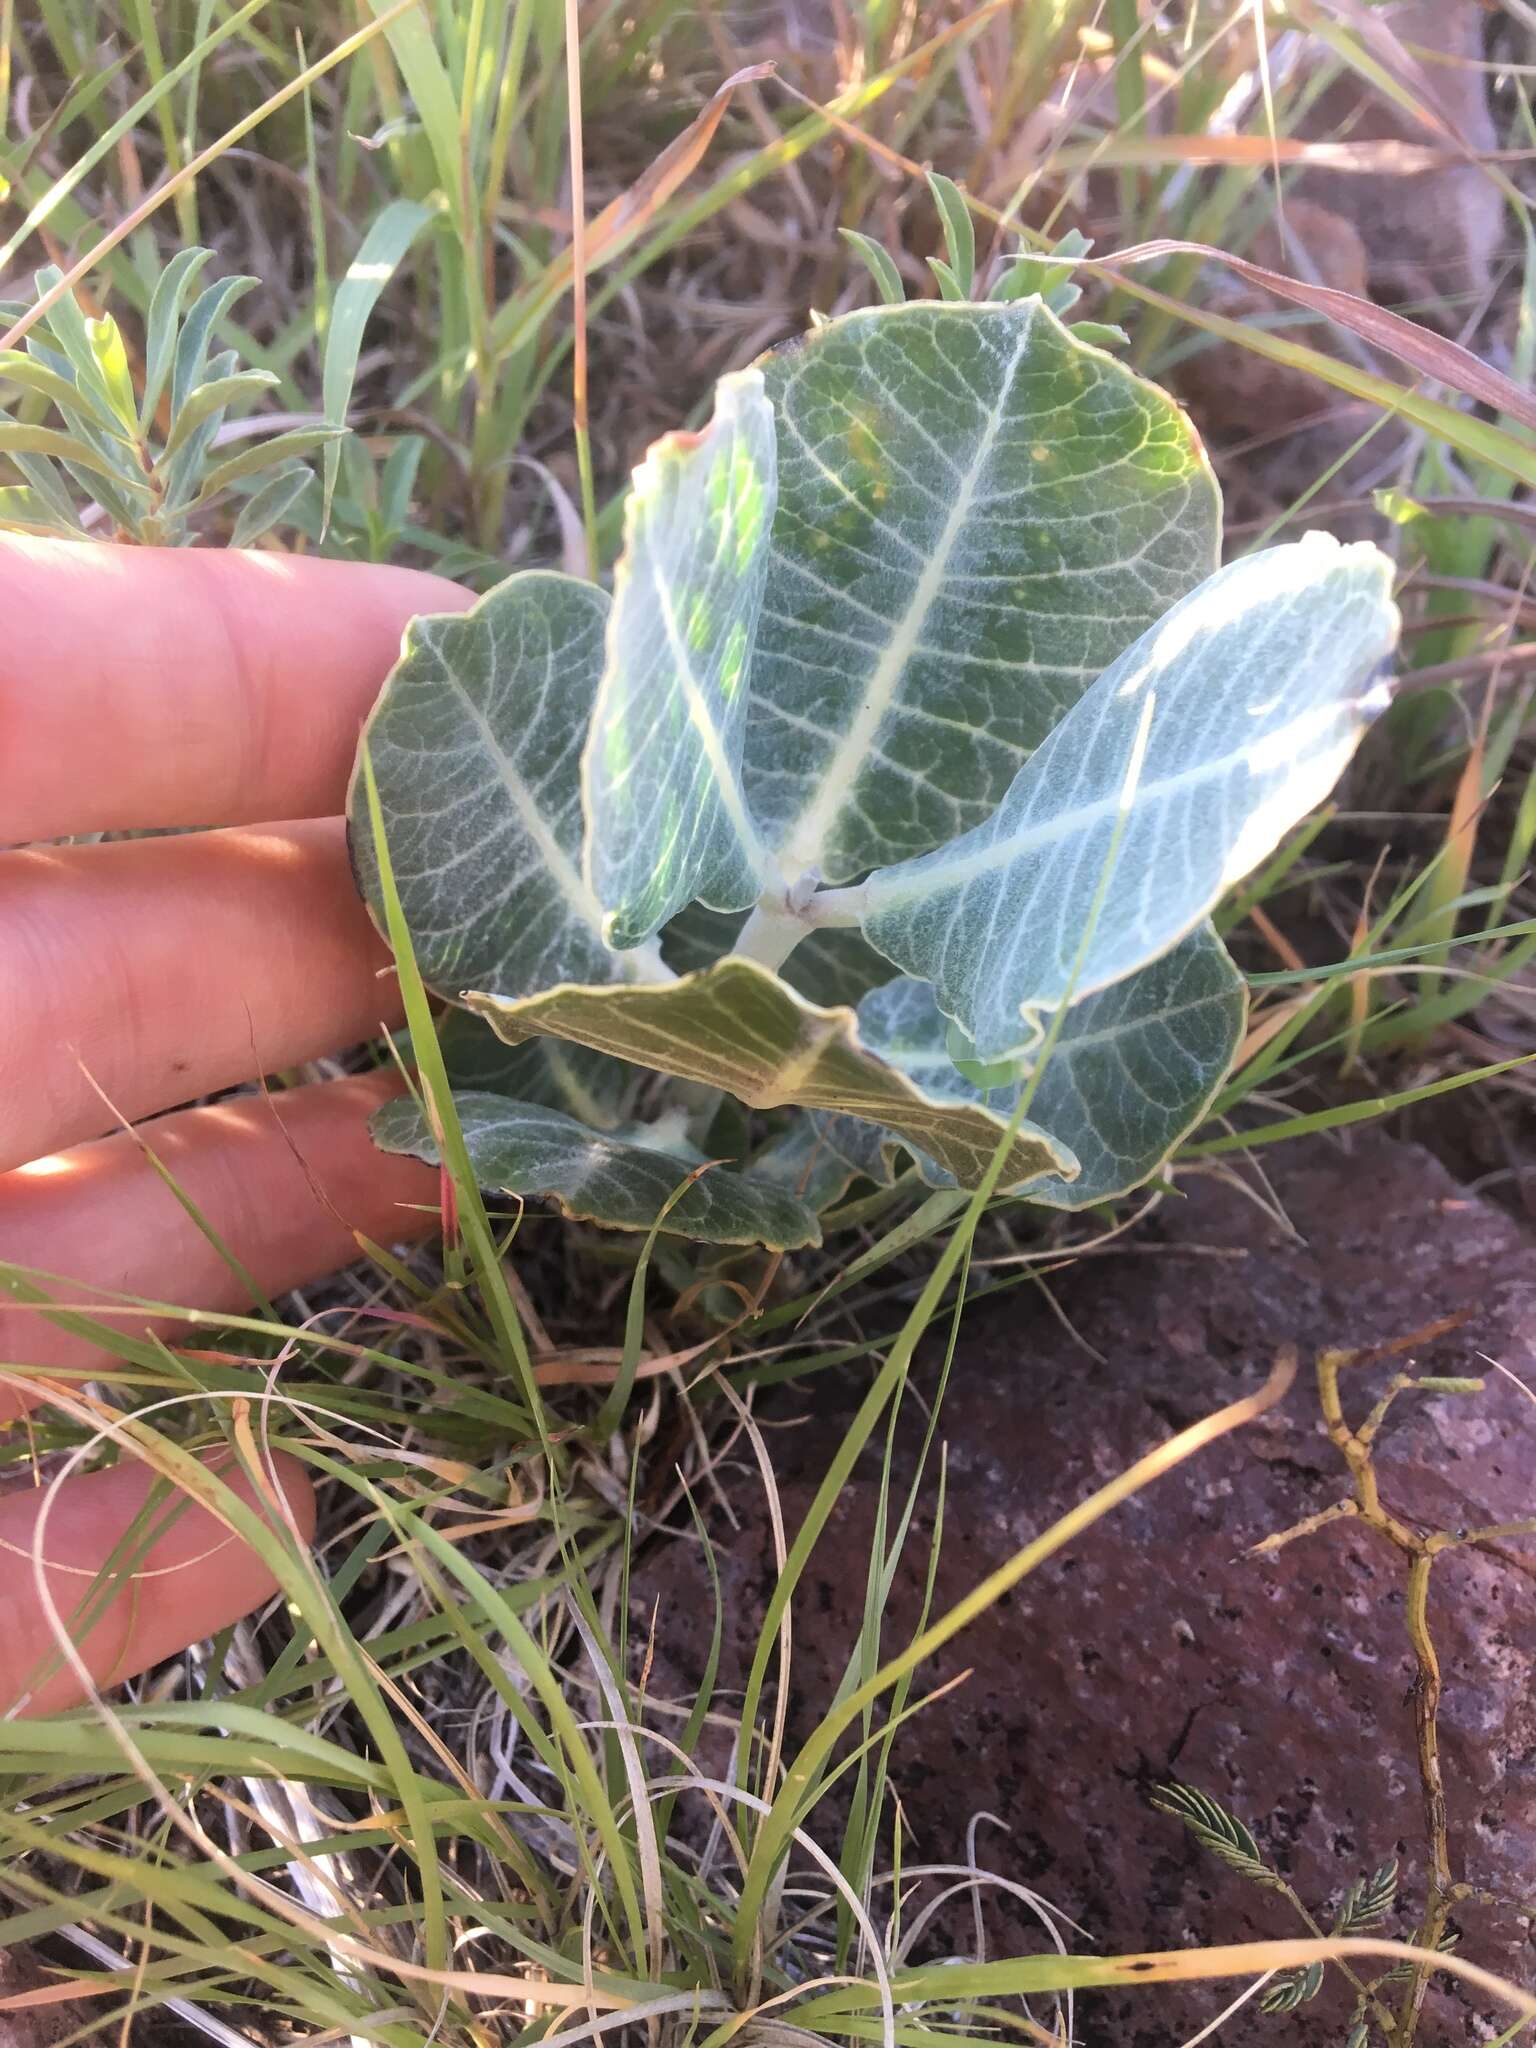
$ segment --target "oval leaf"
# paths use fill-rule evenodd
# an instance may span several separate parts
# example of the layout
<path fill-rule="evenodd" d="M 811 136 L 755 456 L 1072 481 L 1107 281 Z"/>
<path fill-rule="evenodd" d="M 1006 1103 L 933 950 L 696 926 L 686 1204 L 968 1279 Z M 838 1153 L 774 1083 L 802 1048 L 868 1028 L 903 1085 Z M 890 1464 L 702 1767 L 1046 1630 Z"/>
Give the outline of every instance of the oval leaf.
<path fill-rule="evenodd" d="M 866 936 L 899 967 L 936 985 L 939 1003 L 987 1061 L 1010 1057 L 1039 1042 L 1042 1014 L 1119 980 L 1172 946 L 1333 786 L 1368 723 L 1389 700 L 1380 674 L 1397 638 L 1391 563 L 1376 548 L 1317 535 L 1245 558 L 1218 572 L 1115 663 L 1034 755 L 990 820 L 937 853 L 875 873 L 859 893 Z"/>
<path fill-rule="evenodd" d="M 567 1218 L 647 1233 L 665 1209 L 664 1230 L 704 1242 L 792 1249 L 820 1244 L 820 1228 L 813 1210 L 782 1185 L 714 1167 L 689 1180 L 701 1160 L 643 1144 L 644 1127 L 630 1127 L 627 1136 L 596 1133 L 561 1111 L 488 1093 L 455 1091 L 454 1101 L 471 1163 L 482 1185 L 522 1196 L 550 1199 Z M 370 1120 L 370 1132 L 382 1149 L 440 1163 L 439 1150 L 421 1109 L 407 1096 L 383 1105 Z"/>
<path fill-rule="evenodd" d="M 845 1112 L 888 1127 L 935 1158 L 963 1187 L 977 1185 L 1006 1134 L 1007 1120 L 980 1103 L 934 1098 L 864 1046 L 850 1008 L 814 1006 L 760 964 L 734 956 L 670 984 L 624 988 L 560 988 L 517 1004 L 472 992 L 465 1001 L 512 1042 L 539 1033 L 552 1034 L 641 1065 L 725 1089 L 752 1107 L 799 1106 Z M 1013 1185 L 1046 1172 L 1073 1173 L 1071 1155 L 1028 1124 L 1011 1138 L 1001 1185 Z"/>
<path fill-rule="evenodd" d="M 608 598 L 593 585 L 534 570 L 510 577 L 464 614 L 422 617 L 407 627 L 402 655 L 363 731 L 374 767 L 396 883 L 423 979 L 452 1000 L 473 985 L 516 996 L 568 981 L 605 982 L 621 978 L 626 963 L 601 940 L 601 910 L 581 874 L 580 747 L 601 671 Z M 382 929 L 377 870 L 359 776 L 354 775 L 350 812 L 352 850 L 359 886 Z"/>
<path fill-rule="evenodd" d="M 750 664 L 776 498 L 774 426 L 760 371 L 722 378 L 711 425 L 700 433 L 671 433 L 655 443 L 634 475 L 607 639 L 607 659 L 582 768 L 587 824 L 585 868 L 591 889 L 604 908 L 606 937 L 619 948 L 639 944 L 694 898 L 719 911 L 743 910 L 757 900 L 766 871 L 739 784 Z"/>
<path fill-rule="evenodd" d="M 1030 1105 L 1031 1117 L 1073 1150 L 1081 1169 L 1075 1180 L 1049 1176 L 1025 1190 L 1030 1201 L 1074 1210 L 1127 1193 L 1147 1181 L 1205 1117 L 1241 1045 L 1247 1014 L 1247 985 L 1211 926 L 1203 923 L 1156 961 L 1071 1008 L 1047 1059 Z"/>
<path fill-rule="evenodd" d="M 1070 1178 L 1050 1174 L 1017 1190 L 1033 1201 L 1076 1210 L 1128 1192 L 1145 1182 L 1204 1117 L 1240 1045 L 1246 1016 L 1246 984 L 1212 929 L 1203 924 L 1157 961 L 1070 1009 L 1046 1059 L 1029 1105 L 1029 1118 L 1074 1154 L 1080 1171 Z M 1023 1081 L 985 1091 L 958 1072 L 948 1054 L 948 1025 L 929 985 L 903 978 L 865 997 L 858 1010 L 861 1037 L 927 1093 L 983 1103 L 1007 1118 L 1019 1100 Z M 823 1133 L 841 1155 L 873 1178 L 890 1178 L 889 1134 L 830 1119 Z M 954 1184 L 919 1155 L 918 1166 L 931 1186 Z"/>
<path fill-rule="evenodd" d="M 849 314 L 764 362 L 766 390 L 777 416 L 779 501 L 753 677 L 744 779 L 754 815 L 790 878 L 812 869 L 833 882 L 927 850 L 984 821 L 1031 752 L 1103 669 L 1216 565 L 1220 498 L 1195 434 L 1175 402 L 1108 356 L 1077 341 L 1037 299 L 1011 305 L 895 305 Z"/>

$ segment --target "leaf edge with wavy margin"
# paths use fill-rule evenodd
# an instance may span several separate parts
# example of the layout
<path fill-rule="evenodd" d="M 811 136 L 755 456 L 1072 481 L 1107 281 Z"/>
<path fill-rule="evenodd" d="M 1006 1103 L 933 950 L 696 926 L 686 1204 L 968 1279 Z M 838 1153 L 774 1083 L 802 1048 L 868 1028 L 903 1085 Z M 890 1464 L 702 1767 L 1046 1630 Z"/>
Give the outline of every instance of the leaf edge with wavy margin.
<path fill-rule="evenodd" d="M 434 787 L 422 764 L 452 748 L 380 742 L 396 719 L 409 729 L 411 715 L 443 718 L 449 709 L 444 685 L 453 685 L 467 730 L 476 731 L 486 752 L 506 767 L 500 777 L 472 776 L 454 803 L 467 803 L 471 819 L 498 800 L 485 793 L 497 779 L 509 806 L 495 821 L 498 834 L 543 865 L 554 931 L 540 958 L 556 954 L 593 983 L 646 971 L 645 952 L 620 955 L 602 941 L 600 911 L 581 874 L 581 812 L 579 756 L 553 755 L 562 789 L 554 822 L 543 814 L 543 789 L 529 786 L 519 767 L 521 754 L 548 731 L 556 738 L 570 725 L 572 692 L 588 680 L 593 698 L 599 683 L 609 599 L 597 586 L 549 570 L 531 569 L 508 576 L 463 611 L 423 614 L 407 622 L 400 651 L 363 724 L 347 799 L 347 839 L 354 880 L 375 926 L 386 936 L 362 780 L 363 753 L 372 757 L 397 887 L 424 981 L 437 993 L 456 1003 L 468 982 L 485 978 L 491 959 L 499 976 L 515 953 L 483 906 L 498 878 L 503 899 L 514 886 L 487 853 L 484 829 L 465 829 L 446 858 L 443 807 L 422 809 Z M 522 632 L 516 613 L 542 604 L 572 606 L 586 617 L 562 642 L 546 632 L 545 684 L 560 686 L 559 713 L 530 720 L 520 695 L 510 752 L 458 667 L 464 643 L 482 640 L 493 650 L 487 665 L 494 676 L 497 624 L 503 612 Z M 452 908 L 469 902 L 472 914 L 437 917 L 431 907 L 435 879 L 467 857 L 478 859 L 491 878 L 484 888 L 457 881 L 444 899 Z M 456 970 L 454 948 L 433 934 L 462 933 L 468 923 L 476 933 L 472 955 L 461 938 L 457 954 L 469 963 Z M 414 859 L 410 818 L 431 820 L 419 836 L 433 857 Z M 525 892 L 517 897 L 524 938 L 533 924 Z M 573 673 L 571 650 L 586 657 L 586 669 Z M 577 702 L 583 733 L 591 704 Z M 547 986 L 569 977 L 554 971 Z"/>
<path fill-rule="evenodd" d="M 1247 1015 L 1247 984 L 1209 922 L 1197 926 L 1164 955 L 1069 1009 L 1043 1068 L 1030 1105 L 1030 1118 L 1075 1153 L 1080 1173 L 1070 1181 L 1051 1174 L 1014 1191 L 1018 1198 L 1042 1206 L 1071 1211 L 1118 1199 L 1147 1184 L 1206 1116 L 1240 1048 Z M 1171 1109 L 1162 1104 L 1163 1129 L 1123 1175 L 1097 1176 L 1096 1155 L 1114 1155 L 1104 1132 L 1106 1091 L 1078 1090 L 1092 1144 L 1082 1143 L 1086 1123 L 1060 1101 L 1063 1089 L 1072 1087 L 1074 1065 L 1109 1037 L 1150 1034 L 1193 1011 L 1224 1014 L 1217 1045 L 1203 1063 L 1197 1088 Z M 889 1179 L 894 1166 L 890 1131 L 872 1126 L 849 1130 L 849 1119 L 818 1120 L 823 1135 L 842 1158 L 872 1176 Z M 939 1069 L 957 1097 L 989 1102 L 999 1115 L 1010 1115 L 1025 1082 L 986 1091 L 964 1078 L 948 1057 L 947 1023 L 933 998 L 933 1025 L 925 1062 Z M 1187 983 L 1190 974 L 1207 976 L 1207 986 L 1192 999 L 1182 990 L 1176 1007 L 1139 1012 L 1126 1021 L 1115 1020 L 1115 1011 L 1173 973 Z M 874 1000 L 904 986 L 934 996 L 930 985 L 905 976 L 868 996 L 860 1006 L 861 1029 L 872 1046 L 891 1058 L 872 1019 Z M 912 1154 L 924 1183 L 935 1188 L 952 1185 L 924 1155 Z M 1195 1062 L 1202 1056 L 1189 1042 L 1176 1046 L 1177 1056 Z M 1106 1028 L 1100 1020 L 1107 1013 L 1113 1021 Z M 1150 1093 L 1139 1076 L 1132 1083 Z"/>
<path fill-rule="evenodd" d="M 543 1034 L 563 1037 L 638 1065 L 721 1088 L 754 1108 L 793 1106 L 848 1112 L 850 1100 L 870 1103 L 867 1119 L 906 1134 L 904 1123 L 962 1186 L 979 1184 L 1009 1126 L 981 1104 L 933 1101 L 860 1041 L 855 1012 L 844 1006 L 824 1008 L 806 1001 L 768 968 L 738 955 L 665 984 L 614 986 L 567 985 L 512 1002 L 488 992 L 467 991 L 464 1003 L 510 1041 Z M 1011 1138 L 1011 1155 L 997 1184 L 1000 1192 L 1051 1171 L 1071 1178 L 1078 1164 L 1066 1148 L 1026 1122 Z M 755 1061 L 746 1047 L 759 1047 Z"/>

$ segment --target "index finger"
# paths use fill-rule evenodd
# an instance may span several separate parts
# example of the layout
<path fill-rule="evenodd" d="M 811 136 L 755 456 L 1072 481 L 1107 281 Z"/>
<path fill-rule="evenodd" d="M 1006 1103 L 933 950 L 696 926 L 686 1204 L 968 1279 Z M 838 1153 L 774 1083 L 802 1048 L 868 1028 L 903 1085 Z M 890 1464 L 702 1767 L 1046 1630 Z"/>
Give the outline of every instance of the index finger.
<path fill-rule="evenodd" d="M 98 831 L 236 824 L 339 814 L 361 723 L 397 654 L 405 624 L 420 613 L 463 609 L 474 595 L 422 571 L 262 552 L 162 549 L 0 534 L 0 844 Z"/>

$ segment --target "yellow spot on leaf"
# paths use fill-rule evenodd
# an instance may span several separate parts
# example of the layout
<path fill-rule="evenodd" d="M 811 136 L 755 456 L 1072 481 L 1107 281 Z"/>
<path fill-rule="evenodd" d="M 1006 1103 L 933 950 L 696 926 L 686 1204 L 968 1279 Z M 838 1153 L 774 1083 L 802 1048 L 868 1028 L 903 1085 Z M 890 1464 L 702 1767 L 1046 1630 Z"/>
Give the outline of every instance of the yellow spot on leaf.
<path fill-rule="evenodd" d="M 720 688 L 727 701 L 733 698 L 741 684 L 745 659 L 747 635 L 744 623 L 738 620 L 733 626 L 722 655 L 720 671 Z"/>
<path fill-rule="evenodd" d="M 708 643 L 712 614 L 712 608 L 706 593 L 701 592 L 696 595 L 690 608 L 686 629 L 686 635 L 689 646 L 696 652 L 702 651 Z"/>

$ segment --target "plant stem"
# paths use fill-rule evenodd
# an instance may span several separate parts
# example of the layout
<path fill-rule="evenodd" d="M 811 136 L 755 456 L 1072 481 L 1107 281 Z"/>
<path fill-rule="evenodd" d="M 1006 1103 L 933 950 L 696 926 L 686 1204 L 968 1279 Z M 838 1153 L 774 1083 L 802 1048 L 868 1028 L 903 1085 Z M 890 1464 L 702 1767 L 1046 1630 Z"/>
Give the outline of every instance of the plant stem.
<path fill-rule="evenodd" d="M 812 928 L 847 928 L 859 926 L 869 907 L 865 887 L 858 886 L 818 891 L 810 900 L 805 911 L 805 919 Z"/>
<path fill-rule="evenodd" d="M 1429 1966 L 1439 1949 L 1456 1900 L 1469 1896 L 1469 1887 L 1455 1879 L 1451 1868 L 1447 1807 L 1437 1731 L 1443 1679 L 1428 1619 L 1429 1580 L 1435 1559 L 1446 1552 L 1527 1530 L 1524 1524 L 1457 1531 L 1420 1531 L 1384 1504 L 1373 1462 L 1373 1443 L 1395 1399 L 1410 1390 L 1449 1391 L 1447 1383 L 1398 1372 L 1362 1424 L 1353 1428 L 1345 1415 L 1339 1386 L 1343 1368 L 1394 1352 L 1437 1332 L 1431 1331 L 1372 1352 L 1324 1351 L 1315 1362 L 1319 1397 L 1327 1433 L 1349 1468 L 1353 1496 L 1254 1547 L 1268 1553 L 1341 1517 L 1362 1520 L 1395 1546 L 1409 1560 L 1404 1622 L 1416 1669 L 1412 1692 L 1418 1767 L 1423 1801 L 1429 1865 L 1424 1911 L 1413 1944 L 1425 1953 L 1425 1966 L 1414 1970 L 1387 2031 L 1396 2048 L 1413 2048 L 1428 1986 Z M 1380 2012 L 1380 2002 L 1371 1991 L 1371 2004 Z"/>
<path fill-rule="evenodd" d="M 733 954 L 777 970 L 812 928 L 805 916 L 784 910 L 770 909 L 760 903 L 752 912 L 733 949 Z"/>
<path fill-rule="evenodd" d="M 688 1143 L 700 1151 L 706 1150 L 709 1131 L 725 1095 L 724 1089 L 697 1082 L 679 1081 L 671 1088 L 671 1098 L 685 1111 L 685 1133 Z"/>

